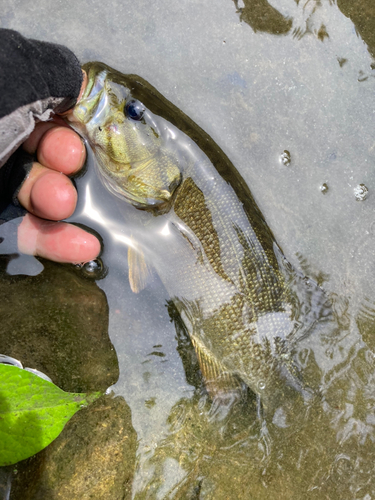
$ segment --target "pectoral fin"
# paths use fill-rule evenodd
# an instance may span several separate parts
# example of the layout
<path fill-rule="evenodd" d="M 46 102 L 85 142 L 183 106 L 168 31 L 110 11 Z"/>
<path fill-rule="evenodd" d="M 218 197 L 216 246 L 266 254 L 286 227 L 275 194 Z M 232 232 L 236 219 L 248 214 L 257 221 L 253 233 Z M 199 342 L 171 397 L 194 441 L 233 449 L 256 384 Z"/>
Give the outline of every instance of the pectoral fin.
<path fill-rule="evenodd" d="M 206 388 L 209 395 L 212 400 L 219 398 L 223 399 L 230 395 L 235 397 L 236 399 L 242 395 L 244 388 L 243 384 L 239 378 L 228 371 L 224 365 L 216 358 L 196 336 L 191 335 L 190 337 L 193 345 L 196 352 L 199 364 Z"/>
<path fill-rule="evenodd" d="M 138 246 L 132 236 L 131 237 L 133 244 L 128 246 L 128 253 L 129 281 L 131 289 L 134 293 L 138 293 L 144 289 L 149 281 L 152 274 L 152 272 L 146 261 L 143 253 Z"/>

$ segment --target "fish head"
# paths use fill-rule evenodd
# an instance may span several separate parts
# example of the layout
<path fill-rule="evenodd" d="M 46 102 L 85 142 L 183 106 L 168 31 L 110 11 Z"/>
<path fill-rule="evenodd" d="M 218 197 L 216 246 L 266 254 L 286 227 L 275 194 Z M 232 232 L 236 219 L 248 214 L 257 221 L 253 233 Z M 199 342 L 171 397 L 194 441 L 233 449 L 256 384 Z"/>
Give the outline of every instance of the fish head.
<path fill-rule="evenodd" d="M 100 176 L 106 187 L 114 194 L 127 200 L 138 208 L 156 208 L 167 205 L 171 200 L 182 179 L 182 175 L 179 156 L 166 142 L 161 121 L 134 95 L 130 79 L 101 63 L 89 63 L 83 67 L 89 76 L 87 86 L 81 99 L 76 105 L 68 121 L 77 132 L 87 140 L 95 155 Z"/>

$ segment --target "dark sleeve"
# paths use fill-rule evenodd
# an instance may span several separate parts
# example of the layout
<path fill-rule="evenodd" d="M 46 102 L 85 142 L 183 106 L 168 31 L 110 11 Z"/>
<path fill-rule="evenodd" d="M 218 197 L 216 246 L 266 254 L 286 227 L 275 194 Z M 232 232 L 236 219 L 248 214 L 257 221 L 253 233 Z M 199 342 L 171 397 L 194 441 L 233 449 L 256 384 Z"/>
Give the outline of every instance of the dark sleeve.
<path fill-rule="evenodd" d="M 28 39 L 13 30 L 0 29 L 0 173 L 0 211 L 7 205 L 27 174 L 31 161 L 30 156 L 14 153 L 30 134 L 34 128 L 36 121 L 48 121 L 54 113 L 62 113 L 74 105 L 79 94 L 82 83 L 82 73 L 79 62 L 73 53 L 64 46 Z"/>
<path fill-rule="evenodd" d="M 30 171 L 34 160 L 34 157 L 19 148 L 0 169 L 0 214 L 12 201 L 16 203 L 16 197 L 21 186 L 24 180 Z"/>

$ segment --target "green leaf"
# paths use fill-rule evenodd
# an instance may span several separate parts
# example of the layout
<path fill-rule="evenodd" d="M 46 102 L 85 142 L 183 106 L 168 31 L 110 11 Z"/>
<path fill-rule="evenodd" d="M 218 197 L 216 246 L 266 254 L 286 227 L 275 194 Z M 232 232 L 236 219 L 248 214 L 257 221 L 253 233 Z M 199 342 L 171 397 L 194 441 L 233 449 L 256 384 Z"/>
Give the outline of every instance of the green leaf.
<path fill-rule="evenodd" d="M 4 364 L 0 364 L 0 466 L 13 464 L 29 457 L 40 451 L 53 441 L 60 433 L 66 423 L 78 410 L 87 405 L 99 397 L 101 393 L 95 393 L 88 395 L 84 394 L 66 393 L 53 384 L 32 373 L 14 366 Z"/>

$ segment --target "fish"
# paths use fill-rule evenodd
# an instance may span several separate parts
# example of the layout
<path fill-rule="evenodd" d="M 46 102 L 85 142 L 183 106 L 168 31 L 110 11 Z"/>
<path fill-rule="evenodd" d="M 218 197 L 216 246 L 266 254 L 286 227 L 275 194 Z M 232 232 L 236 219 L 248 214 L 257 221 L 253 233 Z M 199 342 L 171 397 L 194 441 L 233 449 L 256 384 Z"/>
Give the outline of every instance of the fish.
<path fill-rule="evenodd" d="M 129 282 L 133 292 L 138 293 L 147 286 L 150 269 L 156 272 L 164 285 L 195 350 L 206 389 L 212 399 L 238 391 L 244 385 L 265 401 L 284 394 L 287 387 L 300 393 L 305 390 L 294 351 L 299 340 L 310 334 L 323 314 L 324 292 L 315 282 L 293 269 L 283 254 L 244 180 L 226 155 L 207 133 L 140 76 L 123 74 L 100 62 L 92 62 L 82 66 L 88 76 L 88 83 L 81 100 L 77 103 L 69 120 L 71 126 L 85 139 L 95 156 L 97 173 L 104 186 L 119 200 L 133 207 L 135 216 L 139 215 L 139 226 L 145 237 L 132 236 L 128 249 Z"/>

